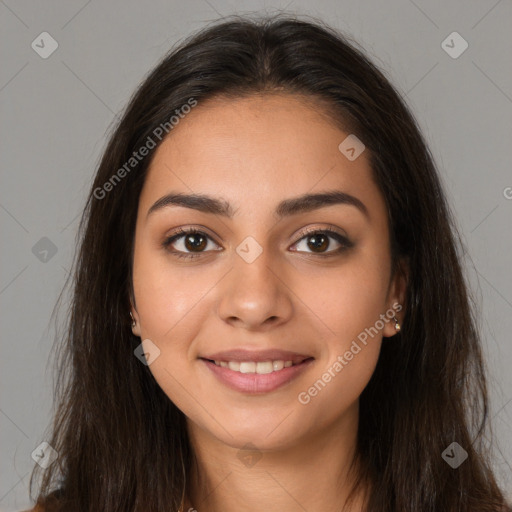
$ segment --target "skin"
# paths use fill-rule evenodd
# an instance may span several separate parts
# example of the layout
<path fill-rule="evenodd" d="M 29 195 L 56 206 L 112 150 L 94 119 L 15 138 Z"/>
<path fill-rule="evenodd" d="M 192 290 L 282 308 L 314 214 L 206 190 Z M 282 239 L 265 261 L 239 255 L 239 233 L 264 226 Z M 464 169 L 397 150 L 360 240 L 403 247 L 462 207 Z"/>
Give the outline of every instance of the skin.
<path fill-rule="evenodd" d="M 350 162 L 337 148 L 348 135 L 327 119 L 318 106 L 288 94 L 269 94 L 236 99 L 215 99 L 198 105 L 180 122 L 156 150 L 140 197 L 135 237 L 133 278 L 135 302 L 131 309 L 136 322 L 133 332 L 143 340 L 150 339 L 161 352 L 149 367 L 160 387 L 186 416 L 189 434 L 199 467 L 191 477 L 185 511 L 190 506 L 202 511 L 279 511 L 284 510 L 335 511 L 345 502 L 352 479 L 347 470 L 355 451 L 360 396 L 375 368 L 383 338 L 397 334 L 390 320 L 306 406 L 296 398 L 313 385 L 364 330 L 370 327 L 395 303 L 403 304 L 406 283 L 401 274 L 392 277 L 388 222 L 384 199 L 372 178 L 366 152 Z M 310 355 L 315 361 L 298 377 L 272 392 L 250 395 L 225 387 L 198 356 L 234 348 L 257 349 L 278 348 Z M 341 190 L 361 199 L 368 211 L 368 218 L 354 206 L 339 204 L 278 219 L 273 210 L 282 199 L 334 189 Z M 236 214 L 232 219 L 179 206 L 169 206 L 146 216 L 151 204 L 170 191 L 208 194 L 230 202 Z M 161 242 L 179 227 L 195 227 L 212 238 L 197 259 L 178 259 L 171 251 L 193 252 L 183 237 L 164 249 Z M 324 229 L 331 225 L 355 244 L 337 255 L 338 241 L 329 238 L 329 246 L 314 252 L 302 231 L 307 227 Z M 240 257 L 235 249 L 249 235 L 261 246 L 262 254 L 250 264 Z M 259 460 L 250 467 L 238 457 L 246 443 L 254 444 Z M 360 494 L 353 510 L 361 510 Z"/>

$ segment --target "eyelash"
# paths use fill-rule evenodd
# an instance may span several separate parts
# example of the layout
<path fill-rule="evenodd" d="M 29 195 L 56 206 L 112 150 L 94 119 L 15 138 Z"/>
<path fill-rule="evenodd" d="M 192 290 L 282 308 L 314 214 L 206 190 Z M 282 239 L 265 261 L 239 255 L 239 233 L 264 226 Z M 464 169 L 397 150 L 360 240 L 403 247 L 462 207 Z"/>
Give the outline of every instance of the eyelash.
<path fill-rule="evenodd" d="M 306 253 L 311 255 L 323 258 L 331 257 L 339 254 L 350 248 L 354 245 L 349 239 L 330 228 L 318 229 L 312 228 L 314 229 L 307 229 L 303 232 L 298 240 L 292 245 L 295 245 L 305 238 L 306 238 L 319 234 L 326 234 L 330 237 L 335 239 L 342 246 L 337 249 L 324 254 L 320 253 Z M 199 234 L 204 236 L 211 240 L 211 237 L 205 233 L 195 228 L 179 228 L 174 234 L 166 238 L 162 243 L 162 247 L 178 258 L 194 259 L 204 254 L 206 252 L 192 253 L 187 253 L 180 251 L 169 251 L 169 246 L 179 239 L 189 234 Z"/>

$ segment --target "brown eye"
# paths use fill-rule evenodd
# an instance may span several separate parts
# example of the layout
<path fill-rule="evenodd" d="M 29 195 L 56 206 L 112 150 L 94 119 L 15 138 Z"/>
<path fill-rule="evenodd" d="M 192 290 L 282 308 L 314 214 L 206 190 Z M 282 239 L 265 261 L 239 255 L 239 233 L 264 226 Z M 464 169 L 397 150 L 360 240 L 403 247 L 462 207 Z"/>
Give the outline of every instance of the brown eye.
<path fill-rule="evenodd" d="M 207 238 L 200 233 L 195 233 L 193 234 L 188 234 L 184 236 L 184 244 L 186 249 L 192 251 L 200 251 L 204 249 L 207 244 Z"/>
<path fill-rule="evenodd" d="M 174 256 L 181 258 L 196 258 L 212 250 L 219 250 L 217 244 L 212 240 L 210 236 L 203 232 L 192 228 L 181 229 L 176 233 L 165 239 L 162 245 L 167 250 Z M 327 257 L 336 255 L 353 246 L 353 243 L 346 237 L 331 229 L 326 229 L 322 230 L 315 230 L 307 232 L 293 245 L 300 248 L 293 249 L 298 252 L 304 252 L 315 255 Z M 209 241 L 213 244 L 214 248 L 207 250 Z M 301 244 L 307 246 L 301 248 Z"/>
<path fill-rule="evenodd" d="M 180 229 L 178 232 L 165 239 L 162 245 L 174 255 L 178 257 L 192 258 L 197 257 L 204 253 L 210 240 L 216 247 L 216 245 L 208 235 L 195 229 Z"/>
<path fill-rule="evenodd" d="M 325 229 L 323 230 L 316 230 L 306 233 L 299 241 L 294 244 L 298 252 L 307 252 L 311 251 L 312 254 L 329 256 L 337 254 L 353 246 L 353 243 L 344 236 L 330 229 Z M 332 248 L 333 243 L 330 241 L 334 239 L 334 248 Z"/>
<path fill-rule="evenodd" d="M 318 234 L 311 235 L 307 237 L 308 241 L 308 247 L 315 251 L 324 252 L 329 246 L 329 237 L 322 233 Z"/>

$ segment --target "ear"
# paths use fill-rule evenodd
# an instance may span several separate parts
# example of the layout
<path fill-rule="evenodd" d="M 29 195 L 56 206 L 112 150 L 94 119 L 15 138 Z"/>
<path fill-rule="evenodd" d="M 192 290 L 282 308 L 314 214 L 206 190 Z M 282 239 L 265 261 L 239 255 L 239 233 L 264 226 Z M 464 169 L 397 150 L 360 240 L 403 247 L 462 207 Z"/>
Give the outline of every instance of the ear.
<path fill-rule="evenodd" d="M 140 321 L 139 316 L 135 308 L 131 302 L 130 304 L 130 310 L 131 314 L 130 321 L 132 326 L 132 330 L 133 334 L 140 337 L 141 336 L 140 325 Z M 135 323 L 135 325 L 133 325 L 133 320 Z"/>
<path fill-rule="evenodd" d="M 386 322 L 383 331 L 383 337 L 391 337 L 397 334 L 397 330 L 395 326 L 395 322 L 393 316 L 397 319 L 399 324 L 401 325 L 405 314 L 405 301 L 407 286 L 409 279 L 409 264 L 405 259 L 401 259 L 398 264 L 394 275 L 390 283 L 387 301 L 387 306 L 386 317 L 390 320 Z"/>

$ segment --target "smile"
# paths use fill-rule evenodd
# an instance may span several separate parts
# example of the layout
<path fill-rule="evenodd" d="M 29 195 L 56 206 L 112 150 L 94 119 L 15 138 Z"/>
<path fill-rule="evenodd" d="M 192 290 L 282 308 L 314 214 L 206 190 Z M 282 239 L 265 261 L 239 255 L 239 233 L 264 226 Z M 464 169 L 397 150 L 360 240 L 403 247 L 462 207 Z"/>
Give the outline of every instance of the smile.
<path fill-rule="evenodd" d="M 276 359 L 264 361 L 231 361 L 213 360 L 202 358 L 200 359 L 214 376 L 218 382 L 231 389 L 246 394 L 261 394 L 271 392 L 288 384 L 304 372 L 314 362 L 314 358 L 310 357 L 301 359 L 296 361 L 280 359 Z"/>
<path fill-rule="evenodd" d="M 252 373 L 263 374 L 267 374 L 279 371 L 283 369 L 294 365 L 291 360 L 286 361 L 282 360 L 275 360 L 273 361 L 261 361 L 257 362 L 253 361 L 245 361 L 241 362 L 235 361 L 214 361 L 215 365 L 230 369 L 230 370 L 246 374 Z"/>

